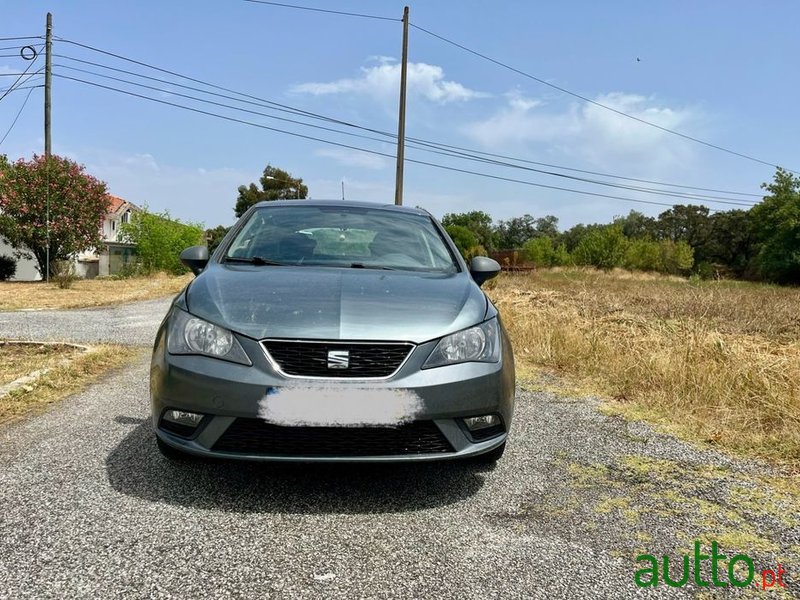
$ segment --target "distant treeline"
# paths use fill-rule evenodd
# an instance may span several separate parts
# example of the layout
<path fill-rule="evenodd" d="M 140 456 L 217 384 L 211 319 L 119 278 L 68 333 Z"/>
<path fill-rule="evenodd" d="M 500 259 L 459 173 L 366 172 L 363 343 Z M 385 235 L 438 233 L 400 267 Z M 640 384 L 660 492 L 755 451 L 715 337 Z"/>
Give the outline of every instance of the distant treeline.
<path fill-rule="evenodd" d="M 527 214 L 494 224 L 490 215 L 482 211 L 446 214 L 441 221 L 465 257 L 515 249 L 518 262 L 540 267 L 567 265 L 585 265 L 605 269 L 617 267 L 675 274 L 697 274 L 703 277 L 723 277 L 800 284 L 800 178 L 778 168 L 773 182 L 762 186 L 766 193 L 762 200 L 747 210 L 710 211 L 706 206 L 676 205 L 654 218 L 635 211 L 606 224 L 579 224 L 565 231 L 559 231 L 557 217 L 550 215 L 538 218 Z"/>

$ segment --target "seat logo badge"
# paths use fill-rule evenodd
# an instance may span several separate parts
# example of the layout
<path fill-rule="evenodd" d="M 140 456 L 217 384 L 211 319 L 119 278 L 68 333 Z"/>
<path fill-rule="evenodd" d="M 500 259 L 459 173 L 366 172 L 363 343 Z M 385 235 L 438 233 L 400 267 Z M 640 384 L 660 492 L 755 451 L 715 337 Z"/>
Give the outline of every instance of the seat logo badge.
<path fill-rule="evenodd" d="M 329 369 L 345 369 L 349 368 L 349 351 L 345 350 L 329 350 L 327 357 L 327 365 Z"/>

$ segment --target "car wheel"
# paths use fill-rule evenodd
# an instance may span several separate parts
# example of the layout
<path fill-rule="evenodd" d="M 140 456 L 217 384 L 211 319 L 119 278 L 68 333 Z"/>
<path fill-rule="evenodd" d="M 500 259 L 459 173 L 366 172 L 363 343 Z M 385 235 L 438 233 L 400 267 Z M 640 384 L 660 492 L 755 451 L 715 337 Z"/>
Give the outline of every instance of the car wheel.
<path fill-rule="evenodd" d="M 506 442 L 502 442 L 504 443 L 488 452 L 481 454 L 474 458 L 475 464 L 490 466 L 494 465 L 503 455 L 506 446 Z"/>
<path fill-rule="evenodd" d="M 161 439 L 157 437 L 156 440 L 158 449 L 163 456 L 173 461 L 188 461 L 189 455 L 169 445 Z"/>

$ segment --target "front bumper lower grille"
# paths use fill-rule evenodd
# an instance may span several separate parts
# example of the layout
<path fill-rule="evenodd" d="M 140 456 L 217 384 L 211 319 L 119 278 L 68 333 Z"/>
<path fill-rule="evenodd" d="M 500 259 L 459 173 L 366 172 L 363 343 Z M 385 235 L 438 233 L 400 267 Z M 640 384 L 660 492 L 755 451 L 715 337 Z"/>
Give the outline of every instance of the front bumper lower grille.
<path fill-rule="evenodd" d="M 357 343 L 266 340 L 261 343 L 272 359 L 284 374 L 297 377 L 346 378 L 387 378 L 394 374 L 401 366 L 413 348 L 411 343 Z M 330 354 L 338 354 L 340 360 L 334 361 Z"/>
<path fill-rule="evenodd" d="M 258 419 L 238 418 L 228 428 L 213 446 L 212 451 L 269 456 L 314 457 L 362 457 L 449 453 L 455 450 L 433 421 L 419 421 L 396 427 L 290 427 L 273 425 Z"/>

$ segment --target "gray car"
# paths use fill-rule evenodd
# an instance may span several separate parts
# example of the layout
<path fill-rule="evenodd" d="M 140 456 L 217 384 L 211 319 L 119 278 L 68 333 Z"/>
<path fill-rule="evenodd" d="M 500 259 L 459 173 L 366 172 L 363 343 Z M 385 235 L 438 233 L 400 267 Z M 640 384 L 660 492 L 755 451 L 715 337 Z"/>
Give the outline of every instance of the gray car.
<path fill-rule="evenodd" d="M 267 461 L 419 461 L 469 458 L 486 462 L 496 462 L 504 451 L 513 413 L 515 381 L 512 349 L 497 310 L 478 286 L 501 270 L 498 263 L 486 257 L 475 257 L 468 266 L 441 225 L 425 210 L 365 203 L 302 200 L 259 203 L 246 212 L 210 257 L 205 245 L 186 249 L 180 258 L 197 276 L 175 299 L 158 332 L 152 358 L 150 381 L 152 414 L 159 450 L 171 458 L 193 455 Z"/>

